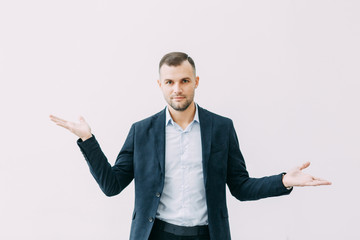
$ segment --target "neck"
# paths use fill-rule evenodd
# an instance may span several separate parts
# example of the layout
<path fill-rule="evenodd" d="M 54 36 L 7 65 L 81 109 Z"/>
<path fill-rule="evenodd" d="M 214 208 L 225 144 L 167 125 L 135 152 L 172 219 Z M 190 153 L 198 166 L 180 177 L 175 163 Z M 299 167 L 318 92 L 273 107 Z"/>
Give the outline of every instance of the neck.
<path fill-rule="evenodd" d="M 193 120 L 195 115 L 196 109 L 195 104 L 193 101 L 186 110 L 182 111 L 178 111 L 174 110 L 171 106 L 168 105 L 168 108 L 171 116 L 174 122 L 175 122 L 183 129 L 185 129 Z"/>

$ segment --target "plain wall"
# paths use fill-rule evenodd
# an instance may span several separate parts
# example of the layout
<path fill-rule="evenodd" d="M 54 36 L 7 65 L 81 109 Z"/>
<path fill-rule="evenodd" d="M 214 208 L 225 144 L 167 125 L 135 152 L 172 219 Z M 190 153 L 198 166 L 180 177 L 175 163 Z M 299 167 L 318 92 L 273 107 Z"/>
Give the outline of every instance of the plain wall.
<path fill-rule="evenodd" d="M 89 239 L 128 239 L 134 198 L 133 183 L 119 195 L 111 198 L 106 197 L 96 184 L 76 143 L 76 136 L 50 122 L 48 115 L 53 114 L 75 122 L 80 114 L 86 118 L 112 165 L 132 124 L 165 108 L 165 102 L 156 82 L 158 75 L 158 62 L 163 55 L 171 51 L 185 51 L 195 60 L 200 81 L 195 98 L 199 105 L 209 110 L 233 119 L 250 175 L 254 177 L 277 174 L 308 161 L 313 164 L 305 171 L 332 181 L 334 185 L 323 187 L 295 188 L 291 195 L 251 202 L 239 202 L 228 193 L 228 205 L 233 239 L 254 240 L 359 239 L 359 182 L 360 158 L 359 148 L 360 58 L 360 2 L 354 0 L 250 1 L 96 1 L 92 0 L 20 1 L 0 1 L 0 147 L 0 239 Z"/>

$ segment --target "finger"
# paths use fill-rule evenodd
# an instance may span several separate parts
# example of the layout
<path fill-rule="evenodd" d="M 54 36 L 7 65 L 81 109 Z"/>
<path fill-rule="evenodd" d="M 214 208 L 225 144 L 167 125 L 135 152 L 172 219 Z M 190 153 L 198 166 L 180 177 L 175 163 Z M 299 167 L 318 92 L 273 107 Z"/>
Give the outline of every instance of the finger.
<path fill-rule="evenodd" d="M 50 115 L 49 116 L 50 120 L 52 121 L 56 121 L 58 118 L 56 116 Z"/>
<path fill-rule="evenodd" d="M 51 115 L 50 114 L 50 119 L 57 125 L 65 128 L 69 130 L 70 130 L 70 126 L 69 122 L 58 117 Z"/>
<path fill-rule="evenodd" d="M 79 121 L 83 123 L 86 122 L 83 116 L 80 116 L 79 119 Z"/>
<path fill-rule="evenodd" d="M 55 122 L 57 125 L 65 126 L 64 127 L 68 125 L 68 122 L 67 121 L 57 120 L 59 119 L 55 119 L 51 121 Z"/>
<path fill-rule="evenodd" d="M 58 117 L 51 115 L 50 114 L 50 119 L 55 122 L 61 122 L 66 123 L 67 121 Z"/>
<path fill-rule="evenodd" d="M 308 182 L 304 185 L 307 186 L 314 186 L 327 185 L 331 185 L 332 183 L 326 180 L 314 180 L 310 182 Z"/>
<path fill-rule="evenodd" d="M 305 163 L 301 166 L 300 167 L 299 169 L 302 170 L 308 167 L 309 167 L 310 163 L 311 162 L 307 162 Z"/>
<path fill-rule="evenodd" d="M 320 183 L 322 184 L 320 185 L 329 185 L 333 184 L 329 181 L 321 178 L 314 177 L 314 181 Z"/>
<path fill-rule="evenodd" d="M 49 115 L 50 119 L 61 119 L 58 117 L 53 115 Z"/>

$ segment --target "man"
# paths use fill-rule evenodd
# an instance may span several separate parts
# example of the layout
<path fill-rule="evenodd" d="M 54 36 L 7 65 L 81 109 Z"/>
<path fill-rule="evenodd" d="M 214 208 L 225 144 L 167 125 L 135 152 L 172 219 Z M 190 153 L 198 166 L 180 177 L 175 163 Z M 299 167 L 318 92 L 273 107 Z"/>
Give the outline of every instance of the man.
<path fill-rule="evenodd" d="M 111 167 L 91 131 L 89 126 L 81 116 L 79 123 L 70 122 L 54 116 L 49 116 L 56 124 L 69 130 L 79 137 L 78 144 L 88 163 L 90 170 L 103 192 L 108 196 L 118 195 L 134 178 L 135 184 L 135 205 L 132 220 L 130 239 L 138 240 L 187 239 L 201 239 L 222 240 L 231 239 L 230 234 L 226 201 L 226 183 L 234 197 L 240 200 L 252 200 L 289 194 L 294 186 L 310 186 L 331 184 L 328 181 L 313 177 L 301 171 L 311 163 L 305 164 L 287 173 L 255 179 L 249 177 L 243 157 L 240 151 L 237 137 L 231 120 L 207 111 L 194 103 L 194 95 L 199 83 L 194 62 L 187 54 L 179 52 L 171 52 L 160 60 L 158 85 L 162 91 L 167 104 L 166 108 L 155 115 L 133 124 L 125 142 L 117 158 L 115 165 Z"/>

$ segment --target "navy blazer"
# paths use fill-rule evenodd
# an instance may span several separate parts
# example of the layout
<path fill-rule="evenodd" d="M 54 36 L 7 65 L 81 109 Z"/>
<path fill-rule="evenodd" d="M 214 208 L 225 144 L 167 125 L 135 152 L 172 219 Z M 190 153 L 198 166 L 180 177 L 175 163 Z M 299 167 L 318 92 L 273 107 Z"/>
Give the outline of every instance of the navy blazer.
<path fill-rule="evenodd" d="M 130 240 L 148 240 L 154 221 L 164 185 L 165 161 L 165 109 L 155 115 L 133 124 L 114 165 L 110 165 L 107 160 L 94 136 L 83 142 L 79 139 L 78 144 L 87 161 L 92 174 L 102 190 L 108 196 L 118 195 L 134 178 L 135 184 L 135 203 L 131 227 Z M 240 200 L 255 200 L 263 198 L 288 194 L 292 191 L 287 190 L 282 183 L 282 174 L 260 178 L 250 178 L 246 168 L 244 160 L 240 150 L 236 133 L 232 121 L 227 118 L 217 115 L 199 107 L 198 109 L 200 124 L 202 145 L 203 169 L 210 238 L 214 240 L 231 240 L 230 233 L 226 200 L 226 183 L 232 195 Z"/>

